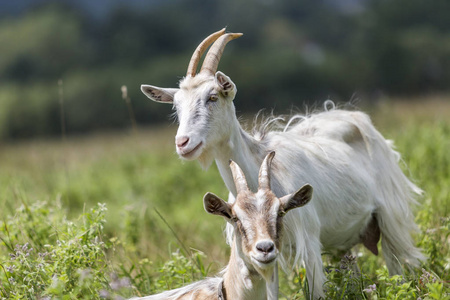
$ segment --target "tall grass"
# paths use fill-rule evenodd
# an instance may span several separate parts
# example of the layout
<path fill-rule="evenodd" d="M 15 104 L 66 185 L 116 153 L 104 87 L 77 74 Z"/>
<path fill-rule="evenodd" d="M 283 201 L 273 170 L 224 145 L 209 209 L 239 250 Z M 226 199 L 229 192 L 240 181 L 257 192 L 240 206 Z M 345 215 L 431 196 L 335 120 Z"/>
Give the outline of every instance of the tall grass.
<path fill-rule="evenodd" d="M 64 140 L 40 140 L 19 142 L 1 146 L 0 154 L 0 299 L 42 299 L 46 297 L 58 299 L 93 299 L 148 294 L 177 287 L 215 273 L 226 264 L 229 251 L 223 236 L 224 221 L 205 214 L 201 199 L 205 192 L 212 191 L 226 198 L 227 191 L 215 166 L 205 173 L 196 163 L 179 161 L 173 149 L 174 125 L 167 128 L 135 130 L 131 133 L 101 133 L 80 137 L 68 137 Z M 429 258 L 419 270 L 405 269 L 404 277 L 389 277 L 381 257 L 376 257 L 361 248 L 354 249 L 353 255 L 340 260 L 324 255 L 328 281 L 326 285 L 327 297 L 333 299 L 449 299 L 450 261 L 449 237 L 450 233 L 450 108 L 449 100 L 385 103 L 371 113 L 374 122 L 386 138 L 393 139 L 398 150 L 402 153 L 404 170 L 425 192 L 421 205 L 415 208 L 417 221 L 422 231 L 414 236 Z M 290 275 L 282 275 L 280 291 L 285 299 L 304 299 L 307 293 L 304 269 L 299 269 Z"/>

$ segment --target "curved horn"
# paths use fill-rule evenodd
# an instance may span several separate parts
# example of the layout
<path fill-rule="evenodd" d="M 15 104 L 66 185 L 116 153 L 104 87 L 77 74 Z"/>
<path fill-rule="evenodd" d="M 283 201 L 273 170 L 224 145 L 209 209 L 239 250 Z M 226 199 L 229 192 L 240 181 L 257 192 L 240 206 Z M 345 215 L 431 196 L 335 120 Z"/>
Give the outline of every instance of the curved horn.
<path fill-rule="evenodd" d="M 186 76 L 189 76 L 194 77 L 196 73 L 197 67 L 201 57 L 207 48 L 221 36 L 225 33 L 225 28 L 223 28 L 223 29 L 214 33 L 210 35 L 201 42 L 198 46 L 194 52 L 192 56 L 188 67 Z"/>
<path fill-rule="evenodd" d="M 223 53 L 225 47 L 228 42 L 234 39 L 241 37 L 244 34 L 240 33 L 228 33 L 223 35 L 218 39 L 214 43 L 209 50 L 204 60 L 200 73 L 205 73 L 211 75 L 213 75 L 217 70 L 220 59 Z"/>
<path fill-rule="evenodd" d="M 262 190 L 270 190 L 270 175 L 271 163 L 275 154 L 275 151 L 271 151 L 265 158 L 260 168 L 258 179 L 259 183 L 259 189 Z"/>
<path fill-rule="evenodd" d="M 230 166 L 236 188 L 237 194 L 238 194 L 242 191 L 249 191 L 249 189 L 246 181 L 245 176 L 238 164 L 231 160 L 230 161 Z"/>

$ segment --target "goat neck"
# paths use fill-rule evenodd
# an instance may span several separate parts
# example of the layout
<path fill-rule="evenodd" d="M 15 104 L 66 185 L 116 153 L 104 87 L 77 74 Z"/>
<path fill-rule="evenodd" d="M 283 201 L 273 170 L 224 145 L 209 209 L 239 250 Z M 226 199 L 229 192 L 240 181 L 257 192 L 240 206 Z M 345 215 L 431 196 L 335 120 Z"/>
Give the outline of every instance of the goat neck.
<path fill-rule="evenodd" d="M 235 241 L 234 240 L 231 250 L 230 259 L 228 265 L 225 270 L 223 276 L 223 285 L 227 300 L 233 299 L 238 300 L 249 300 L 268 299 L 272 300 L 278 298 L 267 298 L 266 293 L 266 282 L 262 276 L 257 272 L 251 264 L 247 263 L 245 259 L 239 255 L 239 251 Z"/>
<path fill-rule="evenodd" d="M 230 134 L 219 147 L 216 152 L 215 160 L 220 173 L 228 189 L 235 197 L 237 193 L 229 165 L 230 159 L 236 162 L 242 169 L 245 175 L 249 189 L 254 192 L 258 190 L 258 171 L 265 154 L 267 152 L 263 144 L 261 144 L 242 129 L 236 117 L 230 124 Z"/>

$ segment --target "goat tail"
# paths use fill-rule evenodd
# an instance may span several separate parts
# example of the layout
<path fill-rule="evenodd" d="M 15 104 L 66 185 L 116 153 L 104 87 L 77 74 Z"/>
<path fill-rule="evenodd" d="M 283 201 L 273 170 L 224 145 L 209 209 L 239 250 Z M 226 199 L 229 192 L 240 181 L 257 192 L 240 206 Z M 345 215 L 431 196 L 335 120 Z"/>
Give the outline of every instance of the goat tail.
<path fill-rule="evenodd" d="M 416 248 L 411 233 L 413 231 L 418 231 L 418 227 L 415 223 L 412 207 L 418 204 L 417 197 L 423 194 L 422 190 L 412 182 L 408 178 L 403 172 L 400 167 L 401 156 L 395 149 L 392 141 L 384 139 L 371 123 L 367 116 L 367 122 L 363 122 L 358 124 L 362 134 L 365 136 L 365 141 L 368 145 L 370 158 L 373 163 L 375 177 L 377 186 L 376 211 L 375 211 L 382 238 L 382 249 L 390 274 L 401 274 L 401 263 L 405 263 L 416 267 L 420 265 L 420 261 L 426 260 L 420 249 Z"/>

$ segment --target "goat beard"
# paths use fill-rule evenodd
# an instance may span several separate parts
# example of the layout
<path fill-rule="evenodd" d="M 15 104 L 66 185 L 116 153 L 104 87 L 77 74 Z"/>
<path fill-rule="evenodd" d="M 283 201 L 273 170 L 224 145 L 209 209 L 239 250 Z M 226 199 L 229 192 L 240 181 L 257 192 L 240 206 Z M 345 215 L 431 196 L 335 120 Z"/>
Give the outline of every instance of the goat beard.
<path fill-rule="evenodd" d="M 197 160 L 202 168 L 202 169 L 206 171 L 210 167 L 214 160 L 214 156 L 212 155 L 211 151 L 207 150 L 208 149 L 203 149 L 202 153 L 201 153 L 197 159 Z"/>
<path fill-rule="evenodd" d="M 274 264 L 269 267 L 265 268 L 261 268 L 257 266 L 254 266 L 254 267 L 261 276 L 263 277 L 267 284 L 272 284 L 270 283 L 278 282 L 278 273 L 277 271 L 278 265 L 276 261 Z"/>

